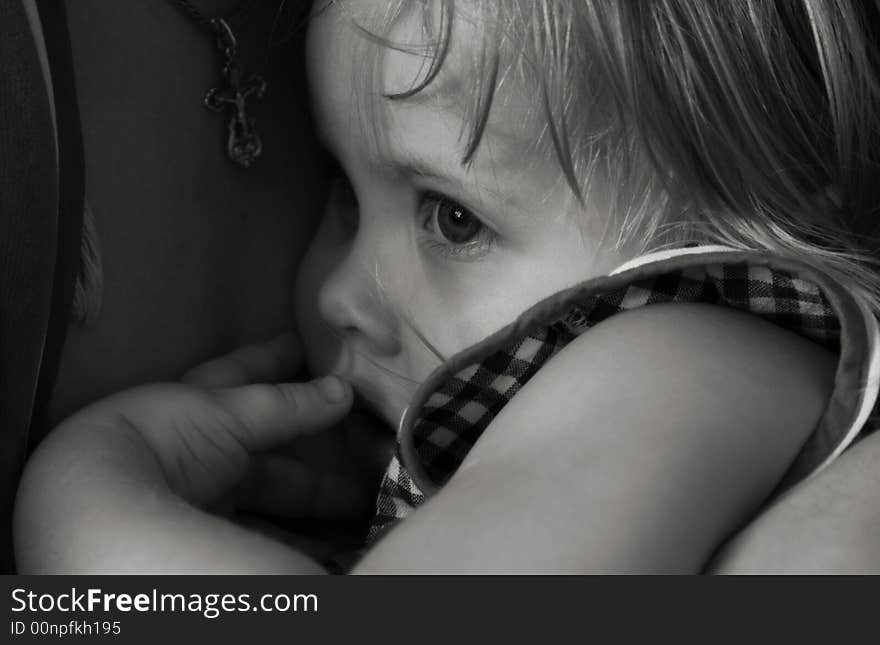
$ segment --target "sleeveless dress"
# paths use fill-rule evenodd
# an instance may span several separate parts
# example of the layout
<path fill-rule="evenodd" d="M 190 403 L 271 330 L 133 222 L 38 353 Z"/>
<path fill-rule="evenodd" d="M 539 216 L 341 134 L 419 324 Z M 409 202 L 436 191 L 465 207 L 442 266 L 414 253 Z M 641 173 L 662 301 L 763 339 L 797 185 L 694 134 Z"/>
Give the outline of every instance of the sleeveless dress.
<path fill-rule="evenodd" d="M 608 275 L 594 278 L 558 293 L 532 307 L 511 324 L 471 348 L 456 355 L 432 373 L 416 393 L 399 427 L 397 450 L 382 481 L 368 541 L 373 541 L 439 490 L 449 480 L 491 421 L 544 364 L 576 337 L 617 313 L 658 303 L 678 302 L 710 304 L 745 311 L 821 345 L 839 357 L 833 389 L 821 418 L 782 480 L 780 491 L 822 470 L 856 439 L 870 431 L 880 382 L 880 338 L 877 321 L 861 299 L 846 285 L 805 262 L 761 252 L 736 250 L 717 246 L 699 246 L 648 254 L 627 263 Z"/>

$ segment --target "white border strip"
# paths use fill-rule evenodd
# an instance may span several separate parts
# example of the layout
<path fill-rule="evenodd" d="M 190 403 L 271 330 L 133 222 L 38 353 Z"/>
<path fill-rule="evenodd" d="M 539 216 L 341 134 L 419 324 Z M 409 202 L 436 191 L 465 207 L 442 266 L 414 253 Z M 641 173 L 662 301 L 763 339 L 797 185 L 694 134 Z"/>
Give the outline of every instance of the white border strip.
<path fill-rule="evenodd" d="M 865 425 L 876 404 L 880 390 L 880 327 L 875 317 L 860 297 L 855 296 L 864 319 L 867 334 L 869 362 L 866 382 L 862 391 L 858 414 L 852 424 L 832 452 L 817 466 L 809 473 L 808 478 L 813 477 L 825 468 L 842 453 L 845 449 L 851 445 Z"/>
<path fill-rule="evenodd" d="M 650 263 L 663 261 L 677 257 L 707 253 L 737 252 L 743 250 L 721 245 L 704 245 L 698 246 L 655 251 L 637 257 L 622 264 L 608 274 L 613 275 Z"/>

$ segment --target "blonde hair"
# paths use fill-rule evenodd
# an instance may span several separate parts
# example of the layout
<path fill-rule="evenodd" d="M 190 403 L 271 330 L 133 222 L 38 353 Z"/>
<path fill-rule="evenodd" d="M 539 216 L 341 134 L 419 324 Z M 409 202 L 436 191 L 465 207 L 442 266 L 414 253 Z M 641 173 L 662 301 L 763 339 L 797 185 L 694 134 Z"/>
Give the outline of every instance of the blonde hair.
<path fill-rule="evenodd" d="M 880 185 L 880 2 L 828 0 L 655 0 L 648 1 L 560 0 L 466 0 L 467 12 L 475 17 L 483 38 L 473 55 L 471 104 L 466 108 L 467 134 L 463 163 L 468 163 L 479 145 L 499 82 L 512 70 L 535 83 L 545 129 L 566 180 L 578 197 L 583 199 L 591 169 L 601 162 L 611 185 L 623 187 L 614 201 L 618 243 L 636 243 L 644 250 L 689 243 L 715 243 L 798 256 L 847 281 L 880 312 L 876 249 Z M 461 17 L 454 0 L 423 0 L 424 44 L 394 43 L 388 36 L 392 25 L 416 3 L 389 0 L 380 18 L 384 34 L 373 23 L 366 31 L 389 47 L 417 49 L 425 54 L 428 67 L 412 87 L 388 97 L 403 101 L 429 87 L 443 67 L 453 41 L 453 22 Z"/>
<path fill-rule="evenodd" d="M 83 211 L 83 222 L 80 245 L 80 257 L 79 266 L 76 278 L 72 304 L 72 318 L 74 322 L 84 327 L 90 327 L 96 324 L 99 318 L 103 302 L 104 280 L 104 274 L 101 247 L 94 216 L 87 201 Z"/>

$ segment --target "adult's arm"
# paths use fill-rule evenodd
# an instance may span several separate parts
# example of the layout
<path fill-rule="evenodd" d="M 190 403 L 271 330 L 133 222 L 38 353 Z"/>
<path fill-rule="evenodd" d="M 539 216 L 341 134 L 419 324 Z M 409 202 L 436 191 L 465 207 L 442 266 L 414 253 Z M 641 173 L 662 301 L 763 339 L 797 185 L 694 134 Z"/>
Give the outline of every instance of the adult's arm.
<path fill-rule="evenodd" d="M 857 444 L 821 473 L 797 486 L 773 504 L 721 550 L 714 560 L 710 570 L 717 573 L 880 574 L 880 543 L 877 538 L 880 533 L 880 433 L 874 433 Z"/>
<path fill-rule="evenodd" d="M 250 385 L 228 390 L 211 391 L 182 384 L 161 384 L 135 388 L 107 398 L 75 414 L 48 435 L 28 464 L 20 484 L 15 513 L 16 562 L 21 573 L 319 573 L 322 568 L 309 558 L 278 541 L 206 511 L 245 476 L 252 455 L 289 439 L 333 425 L 345 415 L 353 399 L 349 388 L 340 382 L 326 380 L 304 384 Z M 305 477 L 290 493 L 309 493 L 303 504 L 312 507 L 335 494 L 321 478 Z"/>

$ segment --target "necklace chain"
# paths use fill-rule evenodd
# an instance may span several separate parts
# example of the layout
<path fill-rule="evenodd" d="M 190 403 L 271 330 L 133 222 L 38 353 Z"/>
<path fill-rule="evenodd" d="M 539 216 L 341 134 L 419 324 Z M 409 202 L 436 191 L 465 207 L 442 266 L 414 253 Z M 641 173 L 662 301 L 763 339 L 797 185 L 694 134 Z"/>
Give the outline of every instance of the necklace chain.
<path fill-rule="evenodd" d="M 242 28 L 242 23 L 251 13 L 257 2 L 253 0 L 241 0 L 226 17 L 208 17 L 187 0 L 170 0 L 199 26 L 208 30 L 215 36 L 217 49 L 222 58 L 221 72 L 225 86 L 209 88 L 203 99 L 204 106 L 215 112 L 225 112 L 228 118 L 226 141 L 227 154 L 230 160 L 244 167 L 248 167 L 262 154 L 262 142 L 255 129 L 255 119 L 247 114 L 247 102 L 249 98 L 262 99 L 268 85 L 260 75 L 246 76 L 238 58 L 237 39 L 230 23 L 238 22 L 237 28 Z"/>
<path fill-rule="evenodd" d="M 216 18 L 209 17 L 198 9 L 197 7 L 187 0 L 172 0 L 172 2 L 186 14 L 194 22 L 203 28 L 212 29 L 212 23 Z M 228 15 L 221 17 L 227 24 L 243 22 L 251 14 L 257 3 L 253 0 L 241 0 L 231 11 Z M 243 27 L 239 23 L 238 28 Z"/>

